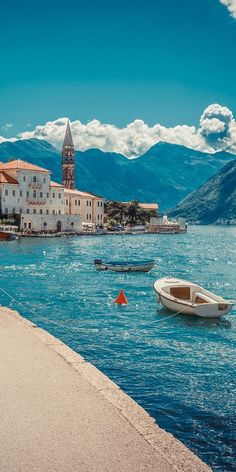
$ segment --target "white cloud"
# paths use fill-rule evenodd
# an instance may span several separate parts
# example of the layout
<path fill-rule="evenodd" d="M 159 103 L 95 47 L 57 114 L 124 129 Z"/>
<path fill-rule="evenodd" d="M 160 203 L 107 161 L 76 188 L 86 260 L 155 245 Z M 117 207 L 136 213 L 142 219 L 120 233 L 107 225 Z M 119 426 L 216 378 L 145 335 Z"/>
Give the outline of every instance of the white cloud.
<path fill-rule="evenodd" d="M 181 125 L 171 128 L 167 128 L 159 124 L 150 127 L 141 120 L 137 119 L 123 128 L 119 128 L 111 124 L 104 124 L 95 119 L 84 125 L 78 120 L 71 122 L 71 127 L 75 148 L 83 151 L 92 148 L 98 148 L 104 151 L 120 153 L 129 157 L 135 157 L 141 155 L 157 142 L 162 141 L 184 145 L 188 147 L 199 148 L 204 146 L 204 140 L 198 130 L 193 126 Z M 61 118 L 57 120 L 48 122 L 44 125 L 39 125 L 32 131 L 26 131 L 20 135 L 21 139 L 34 138 L 44 139 L 60 149 L 63 140 L 67 118 Z"/>
<path fill-rule="evenodd" d="M 220 3 L 226 6 L 228 9 L 230 13 L 233 18 L 236 18 L 236 0 L 220 0 Z"/>
<path fill-rule="evenodd" d="M 227 107 L 223 107 L 218 104 L 213 104 L 206 108 L 202 115 L 200 119 L 200 132 L 205 139 L 206 143 L 211 146 L 216 150 L 228 148 L 233 145 L 234 141 L 235 121 L 232 112 Z"/>
<path fill-rule="evenodd" d="M 71 122 L 71 126 L 75 149 L 83 151 L 92 148 L 98 148 L 104 151 L 120 153 L 128 157 L 137 157 L 143 154 L 152 146 L 161 141 L 170 143 L 183 145 L 187 147 L 205 152 L 214 152 L 221 149 L 226 149 L 232 153 L 236 153 L 236 127 L 232 112 L 227 108 L 217 104 L 213 104 L 206 108 L 201 117 L 199 127 L 184 125 L 178 125 L 174 127 L 166 127 L 159 124 L 152 126 L 148 126 L 143 120 L 137 119 L 123 128 L 119 128 L 115 125 L 102 123 L 95 119 L 86 124 L 82 123 L 78 120 Z M 32 131 L 28 130 L 18 135 L 18 139 L 23 139 L 36 138 L 46 140 L 59 149 L 61 148 L 65 132 L 67 118 L 65 117 L 38 126 Z M 6 138 L 0 138 L 0 142 Z"/>
<path fill-rule="evenodd" d="M 0 136 L 0 144 L 4 142 L 13 142 L 17 141 L 17 138 L 14 137 L 10 138 L 6 138 L 2 136 Z"/>

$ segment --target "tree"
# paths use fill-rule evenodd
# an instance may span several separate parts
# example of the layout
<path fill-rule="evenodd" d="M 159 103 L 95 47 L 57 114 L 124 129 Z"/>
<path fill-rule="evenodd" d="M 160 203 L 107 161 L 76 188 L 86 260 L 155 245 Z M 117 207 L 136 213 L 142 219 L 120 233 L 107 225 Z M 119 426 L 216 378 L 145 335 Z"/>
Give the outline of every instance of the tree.
<path fill-rule="evenodd" d="M 117 222 L 115 223 L 123 224 L 127 215 L 127 207 L 121 202 L 114 201 L 110 201 L 106 203 L 106 214 L 107 212 L 108 219 L 113 219 Z"/>

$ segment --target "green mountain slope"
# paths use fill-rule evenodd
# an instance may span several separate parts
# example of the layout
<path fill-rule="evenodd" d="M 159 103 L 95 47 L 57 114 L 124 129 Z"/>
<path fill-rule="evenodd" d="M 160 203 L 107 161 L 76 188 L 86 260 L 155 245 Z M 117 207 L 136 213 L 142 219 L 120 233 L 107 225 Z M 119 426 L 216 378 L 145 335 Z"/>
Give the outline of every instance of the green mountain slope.
<path fill-rule="evenodd" d="M 185 216 L 189 222 L 195 222 L 204 224 L 221 223 L 236 223 L 236 160 L 230 162 L 225 166 L 214 176 L 184 199 L 173 209 L 169 211 L 169 216 Z"/>

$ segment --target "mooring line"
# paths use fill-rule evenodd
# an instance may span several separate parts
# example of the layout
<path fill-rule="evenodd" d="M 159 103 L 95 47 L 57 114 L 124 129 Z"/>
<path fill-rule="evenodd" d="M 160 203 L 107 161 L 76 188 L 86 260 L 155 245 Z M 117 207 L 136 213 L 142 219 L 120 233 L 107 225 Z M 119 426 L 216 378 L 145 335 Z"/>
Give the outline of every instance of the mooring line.
<path fill-rule="evenodd" d="M 10 294 L 0 287 L 0 290 L 14 302 L 21 306 L 25 309 L 27 310 L 35 316 L 39 317 L 38 318 L 55 325 L 60 326 L 58 327 L 68 328 L 75 331 L 79 331 L 82 329 L 73 326 L 52 320 L 44 316 L 39 314 L 33 309 L 34 310 L 31 309 L 27 306 L 22 303 L 12 296 Z M 156 323 L 160 323 L 169 319 L 185 311 L 188 308 L 185 308 L 173 314 L 161 319 L 157 320 L 156 319 Z M 162 327 L 159 328 L 162 329 Z"/>

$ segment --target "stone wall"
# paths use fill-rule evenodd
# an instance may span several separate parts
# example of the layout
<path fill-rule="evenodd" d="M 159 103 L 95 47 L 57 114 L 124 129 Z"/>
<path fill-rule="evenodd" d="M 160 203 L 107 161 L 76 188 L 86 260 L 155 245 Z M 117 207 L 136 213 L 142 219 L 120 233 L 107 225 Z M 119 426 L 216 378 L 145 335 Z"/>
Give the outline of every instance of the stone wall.
<path fill-rule="evenodd" d="M 26 214 L 22 214 L 21 217 L 20 229 L 28 231 L 36 231 L 41 232 L 52 231 L 65 232 L 63 231 L 74 232 L 78 232 L 82 231 L 82 221 L 80 215 L 42 215 Z"/>

